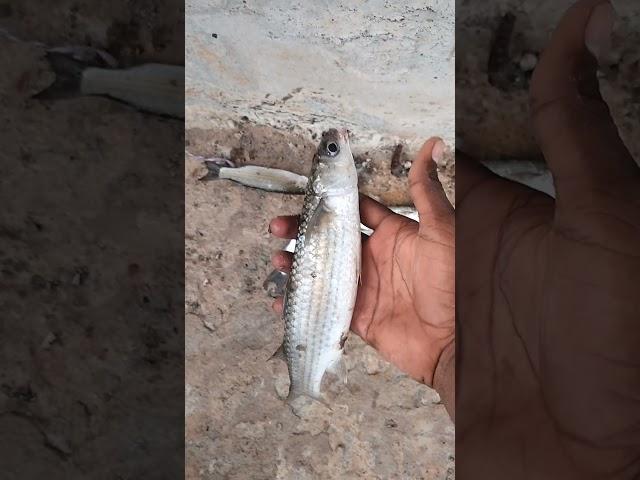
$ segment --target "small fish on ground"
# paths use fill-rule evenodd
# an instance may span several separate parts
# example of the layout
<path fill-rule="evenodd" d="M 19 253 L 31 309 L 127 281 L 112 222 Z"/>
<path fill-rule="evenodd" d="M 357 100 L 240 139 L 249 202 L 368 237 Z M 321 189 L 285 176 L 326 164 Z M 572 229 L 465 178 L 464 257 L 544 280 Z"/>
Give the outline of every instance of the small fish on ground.
<path fill-rule="evenodd" d="M 194 157 L 203 160 L 209 171 L 201 180 L 228 179 L 245 186 L 273 192 L 293 194 L 302 194 L 306 193 L 307 177 L 284 170 L 266 167 L 251 166 L 235 167 L 232 161 L 224 158 L 206 158 L 188 154 Z M 509 180 L 517 182 L 554 197 L 555 193 L 552 176 L 545 163 L 526 160 L 487 160 L 482 162 L 485 166 L 498 175 Z M 363 226 L 363 233 L 369 234 L 372 232 Z M 400 209 L 413 207 L 389 207 Z M 401 152 L 401 147 L 395 150 Z M 399 211 L 395 213 L 404 214 Z"/>
<path fill-rule="evenodd" d="M 205 164 L 209 172 L 199 180 L 205 181 L 216 179 L 225 179 L 233 181 L 242 185 L 272 192 L 295 194 L 304 194 L 306 190 L 308 181 L 307 177 L 285 170 L 249 165 L 235 168 L 230 160 L 214 158 L 215 159 L 205 159 Z"/>
<path fill-rule="evenodd" d="M 46 58 L 55 74 L 55 82 L 50 86 L 33 97 L 42 100 L 56 100 L 87 95 L 105 96 L 128 104 L 144 112 L 179 118 L 184 118 L 184 66 L 149 63 L 123 69 L 115 68 L 116 60 L 107 53 L 93 48 L 80 46 L 47 48 Z"/>

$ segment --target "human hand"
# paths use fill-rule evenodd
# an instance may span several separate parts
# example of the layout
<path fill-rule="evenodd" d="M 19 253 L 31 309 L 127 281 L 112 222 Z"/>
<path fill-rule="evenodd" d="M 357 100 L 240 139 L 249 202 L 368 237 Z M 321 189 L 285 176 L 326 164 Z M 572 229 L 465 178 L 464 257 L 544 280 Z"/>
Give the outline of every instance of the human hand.
<path fill-rule="evenodd" d="M 413 163 L 409 176 L 410 192 L 419 215 L 419 223 L 393 212 L 385 206 L 366 196 L 361 196 L 360 205 L 361 222 L 373 230 L 371 237 L 363 239 L 361 280 L 351 325 L 351 329 L 376 349 L 383 357 L 414 378 L 434 387 L 434 374 L 439 361 L 449 363 L 448 374 L 442 380 L 442 387 L 435 382 L 451 415 L 453 410 L 453 369 L 455 312 L 454 277 L 455 273 L 454 230 L 454 212 L 443 191 L 432 156 L 442 154 L 444 143 L 434 138 L 425 143 Z M 296 216 L 283 216 L 270 221 L 270 232 L 281 238 L 296 238 L 298 224 Z M 276 268 L 286 272 L 290 270 L 293 257 L 291 253 L 282 251 L 275 254 L 271 261 Z M 284 300 L 280 297 L 274 301 L 274 311 L 282 313 Z"/>
<path fill-rule="evenodd" d="M 499 178 L 463 154 L 456 155 L 457 231 L 458 253 L 457 300 L 458 340 L 461 351 L 458 359 L 457 458 L 464 458 L 458 473 L 475 478 L 612 478 L 637 478 L 640 473 L 640 337 L 640 170 L 623 143 L 598 88 L 596 57 L 606 57 L 607 29 L 611 29 L 612 17 L 606 0 L 582 0 L 569 10 L 559 25 L 537 67 L 531 86 L 531 111 L 538 141 L 554 179 L 557 199 Z"/>

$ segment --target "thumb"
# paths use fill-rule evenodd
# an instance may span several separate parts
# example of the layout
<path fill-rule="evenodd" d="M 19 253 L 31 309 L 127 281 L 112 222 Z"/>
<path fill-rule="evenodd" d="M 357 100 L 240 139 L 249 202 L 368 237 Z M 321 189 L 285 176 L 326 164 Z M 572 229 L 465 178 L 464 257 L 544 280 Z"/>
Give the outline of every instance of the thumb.
<path fill-rule="evenodd" d="M 444 153 L 445 147 L 444 143 L 440 138 L 434 137 L 425 142 L 413 162 L 409 174 L 409 183 L 411 196 L 419 215 L 421 227 L 425 225 L 437 225 L 444 220 L 449 221 L 453 216 L 453 208 L 446 196 L 437 174 L 437 165 L 433 158 L 440 160 Z"/>
<path fill-rule="evenodd" d="M 608 0 L 581 0 L 567 11 L 553 35 L 535 71 L 531 86 L 531 106 L 534 126 L 538 140 L 553 176 L 557 194 L 558 205 L 581 204 L 604 184 L 623 180 L 637 173 L 637 167 L 620 138 L 607 106 L 600 93 L 597 75 L 598 59 L 606 59 L 616 13 Z"/>

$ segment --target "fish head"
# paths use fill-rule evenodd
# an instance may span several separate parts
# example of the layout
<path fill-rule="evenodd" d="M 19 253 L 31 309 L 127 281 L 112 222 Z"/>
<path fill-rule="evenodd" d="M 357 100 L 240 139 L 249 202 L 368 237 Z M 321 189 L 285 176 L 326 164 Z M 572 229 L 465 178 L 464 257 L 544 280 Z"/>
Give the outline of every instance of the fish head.
<path fill-rule="evenodd" d="M 348 129 L 331 129 L 324 132 L 316 153 L 313 164 L 311 177 L 314 191 L 317 195 L 337 195 L 350 191 L 357 186 L 357 173 L 352 153 L 350 149 Z"/>

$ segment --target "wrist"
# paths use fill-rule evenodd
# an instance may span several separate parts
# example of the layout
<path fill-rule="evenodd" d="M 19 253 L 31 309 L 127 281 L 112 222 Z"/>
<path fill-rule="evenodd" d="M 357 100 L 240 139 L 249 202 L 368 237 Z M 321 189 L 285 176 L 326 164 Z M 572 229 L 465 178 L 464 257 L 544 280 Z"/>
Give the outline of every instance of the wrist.
<path fill-rule="evenodd" d="M 435 367 L 431 385 L 438 393 L 451 419 L 455 422 L 455 340 L 453 340 L 445 346 L 441 352 Z"/>

